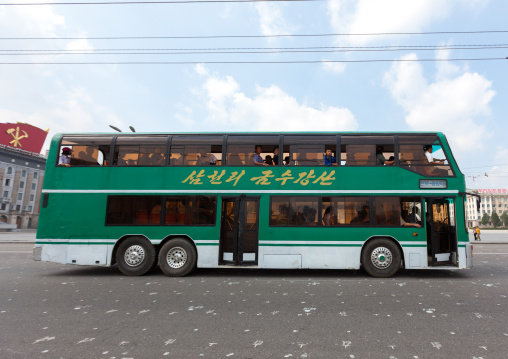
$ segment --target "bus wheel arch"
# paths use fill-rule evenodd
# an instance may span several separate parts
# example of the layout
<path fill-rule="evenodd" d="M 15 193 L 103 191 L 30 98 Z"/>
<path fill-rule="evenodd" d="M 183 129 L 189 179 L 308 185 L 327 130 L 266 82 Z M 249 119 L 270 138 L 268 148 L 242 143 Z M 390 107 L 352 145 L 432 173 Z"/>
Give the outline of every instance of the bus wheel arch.
<path fill-rule="evenodd" d="M 162 272 L 167 276 L 176 277 L 186 276 L 194 270 L 197 264 L 197 249 L 191 238 L 187 236 L 170 236 L 161 242 L 158 260 L 159 266 Z"/>
<path fill-rule="evenodd" d="M 379 278 L 385 278 L 390 277 L 396 274 L 400 268 L 403 261 L 403 252 L 401 246 L 393 237 L 380 236 L 369 238 L 362 247 L 361 256 L 361 263 L 362 265 L 369 275 Z"/>
<path fill-rule="evenodd" d="M 119 269 L 124 275 L 131 276 L 140 276 L 145 274 L 152 269 L 154 263 L 156 258 L 156 249 L 147 237 L 140 235 L 128 235 L 121 238 L 116 244 L 113 250 L 113 257 L 118 265 Z"/>

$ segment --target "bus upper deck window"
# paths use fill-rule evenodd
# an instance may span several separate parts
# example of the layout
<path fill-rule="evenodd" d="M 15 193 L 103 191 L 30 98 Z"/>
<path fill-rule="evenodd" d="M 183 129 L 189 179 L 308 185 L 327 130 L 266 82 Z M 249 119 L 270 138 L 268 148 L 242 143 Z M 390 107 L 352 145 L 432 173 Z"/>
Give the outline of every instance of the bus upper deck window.
<path fill-rule="evenodd" d="M 222 151 L 223 135 L 173 135 L 171 143 L 170 165 L 175 166 L 218 166 L 222 164 Z"/>
<path fill-rule="evenodd" d="M 114 164 L 118 166 L 166 166 L 168 136 L 164 135 L 143 136 L 135 135 L 137 136 L 130 135 L 128 136 L 118 136 L 116 142 L 114 157 Z"/>
<path fill-rule="evenodd" d="M 289 146 L 290 164 L 298 166 L 321 166 L 325 165 L 325 153 L 327 149 L 331 149 L 331 157 L 335 158 L 335 163 L 337 163 L 337 151 L 336 147 L 337 137 L 333 135 L 301 136 L 302 135 L 289 135 L 284 137 L 284 147 Z"/>
<path fill-rule="evenodd" d="M 394 158 L 390 162 L 389 157 L 394 155 L 394 137 L 392 136 L 377 135 L 361 136 L 346 135 L 341 137 L 341 162 L 344 161 L 347 166 L 365 166 L 384 165 L 387 160 L 389 162 L 385 164 L 394 164 Z"/>
<path fill-rule="evenodd" d="M 111 146 L 112 136 L 100 136 L 95 137 L 89 136 L 64 136 L 60 144 L 58 157 L 60 156 L 64 148 L 68 148 L 71 149 L 70 166 L 73 167 L 108 165 L 109 158 L 111 150 Z"/>
<path fill-rule="evenodd" d="M 273 135 L 232 135 L 228 137 L 226 159 L 226 164 L 229 166 L 255 166 L 256 150 L 261 145 L 261 152 L 257 155 L 261 156 L 262 161 L 268 165 L 273 164 L 274 151 L 279 145 L 279 136 Z M 258 160 L 257 163 L 261 163 Z"/>
<path fill-rule="evenodd" d="M 405 136 L 399 136 L 399 164 L 419 174 L 426 176 L 452 176 L 453 172 L 450 165 L 447 157 L 436 135 L 420 135 L 412 136 L 409 135 Z"/>

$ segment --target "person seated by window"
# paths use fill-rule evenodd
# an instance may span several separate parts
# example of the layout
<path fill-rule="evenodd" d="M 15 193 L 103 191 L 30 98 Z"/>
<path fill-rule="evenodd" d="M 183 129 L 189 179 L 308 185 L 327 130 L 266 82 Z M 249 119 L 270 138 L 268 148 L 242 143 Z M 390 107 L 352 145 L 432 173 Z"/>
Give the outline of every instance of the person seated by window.
<path fill-rule="evenodd" d="M 162 153 L 162 148 L 158 147 L 156 147 L 150 157 L 150 165 L 153 166 L 163 166 L 165 163 L 165 158 L 163 154 Z"/>
<path fill-rule="evenodd" d="M 404 220 L 401 215 L 400 218 L 400 225 L 403 226 L 408 227 L 412 227 L 421 228 L 421 225 L 417 223 L 411 223 L 404 221 Z"/>
<path fill-rule="evenodd" d="M 423 147 L 425 154 L 425 155 L 429 164 L 434 165 L 443 165 L 445 161 L 445 159 L 434 159 L 432 156 L 433 149 L 432 145 L 427 145 Z"/>
<path fill-rule="evenodd" d="M 203 166 L 216 165 L 217 159 L 212 153 L 208 153 L 205 148 L 200 148 L 199 150 L 199 154 L 197 158 L 196 165 L 199 166 Z"/>
<path fill-rule="evenodd" d="M 274 165 L 272 158 L 270 155 L 266 155 L 265 158 L 265 163 L 269 165 Z"/>
<path fill-rule="evenodd" d="M 260 154 L 262 153 L 262 146 L 260 145 L 256 145 L 255 148 L 255 153 L 253 157 L 253 164 L 255 165 L 264 166 L 268 166 L 268 164 L 264 162 Z"/>
<path fill-rule="evenodd" d="M 288 216 L 288 207 L 285 205 L 283 204 L 279 206 L 279 214 L 276 219 L 276 222 L 278 225 L 285 224 L 287 225 L 289 223 Z"/>
<path fill-rule="evenodd" d="M 275 165 L 279 165 L 279 147 L 274 147 L 273 152 L 273 164 Z"/>
<path fill-rule="evenodd" d="M 70 167 L 71 157 L 72 150 L 68 147 L 64 147 L 62 150 L 62 154 L 59 158 L 58 162 L 58 166 L 61 166 Z"/>
<path fill-rule="evenodd" d="M 96 158 L 93 156 L 94 152 L 94 147 L 92 146 L 87 146 L 86 149 L 86 154 L 83 159 L 84 161 L 84 165 L 96 166 L 100 165 L 99 164 Z"/>
<path fill-rule="evenodd" d="M 289 166 L 290 164 L 290 157 L 288 156 L 287 155 L 284 159 L 284 164 L 285 166 Z"/>
<path fill-rule="evenodd" d="M 323 225 L 326 226 L 332 226 L 337 224 L 337 219 L 333 213 L 333 209 L 332 206 L 328 206 L 325 210 L 325 214 L 323 216 Z"/>
<path fill-rule="evenodd" d="M 410 223 L 421 223 L 421 219 L 419 215 L 418 214 L 419 210 L 418 207 L 414 206 L 412 209 L 410 215 L 409 213 L 409 218 L 408 218 Z"/>
<path fill-rule="evenodd" d="M 384 150 L 383 146 L 378 146 L 376 149 L 376 165 L 392 165 L 394 164 L 394 160 L 392 155 L 389 160 L 386 160 L 383 154 Z"/>
<path fill-rule="evenodd" d="M 431 145 L 427 145 L 422 149 L 424 149 L 424 153 L 426 158 L 426 163 L 427 161 L 429 165 L 444 165 L 445 159 L 434 159 L 432 155 L 433 150 L 433 146 Z M 430 166 L 423 167 L 424 169 L 424 173 L 425 175 L 436 176 L 448 176 L 450 172 L 446 169 L 442 169 Z"/>
<path fill-rule="evenodd" d="M 138 159 L 138 165 L 141 166 L 149 166 L 151 165 L 151 161 L 149 155 L 145 153 L 140 153 Z"/>
<path fill-rule="evenodd" d="M 306 221 L 305 216 L 304 218 L 303 207 L 298 205 L 296 213 L 293 216 L 293 223 L 297 225 L 304 225 Z"/>
<path fill-rule="evenodd" d="M 332 149 L 328 148 L 325 150 L 324 159 L 324 165 L 327 166 L 338 166 L 336 159 L 333 155 L 332 157 Z"/>
<path fill-rule="evenodd" d="M 350 224 L 356 224 L 367 223 L 370 221 L 370 217 L 368 211 L 368 207 L 367 205 L 363 205 L 360 210 L 357 210 L 357 216 L 355 216 L 352 220 L 351 218 Z"/>

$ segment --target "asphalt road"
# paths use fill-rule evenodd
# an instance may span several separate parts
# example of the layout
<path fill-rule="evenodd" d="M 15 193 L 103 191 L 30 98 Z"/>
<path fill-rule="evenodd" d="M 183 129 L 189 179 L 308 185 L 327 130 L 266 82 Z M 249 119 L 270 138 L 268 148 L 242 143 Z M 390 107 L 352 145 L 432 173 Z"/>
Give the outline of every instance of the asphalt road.
<path fill-rule="evenodd" d="M 167 278 L 158 271 L 144 277 L 124 277 L 116 268 L 82 267 L 32 261 L 32 243 L 0 243 L 0 358 L 299 358 L 412 358 L 508 358 L 508 244 L 474 244 L 474 269 L 458 271 L 401 271 L 395 278 L 375 279 L 360 271 L 316 270 L 197 270 L 193 275 L 183 278 Z"/>

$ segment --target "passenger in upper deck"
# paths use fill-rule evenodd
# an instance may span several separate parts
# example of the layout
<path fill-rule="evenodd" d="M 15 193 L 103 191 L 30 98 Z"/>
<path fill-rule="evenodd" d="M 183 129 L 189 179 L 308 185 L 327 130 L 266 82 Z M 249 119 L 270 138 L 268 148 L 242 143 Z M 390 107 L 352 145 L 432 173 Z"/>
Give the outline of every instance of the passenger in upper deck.
<path fill-rule="evenodd" d="M 154 151 L 155 152 L 151 154 L 150 159 L 150 165 L 155 166 L 163 166 L 165 163 L 165 158 L 163 154 L 162 153 L 163 150 L 159 147 L 155 147 Z"/>
<path fill-rule="evenodd" d="M 262 146 L 260 145 L 256 145 L 255 148 L 255 153 L 253 157 L 253 163 L 254 165 L 265 166 L 269 166 L 269 165 L 265 163 L 260 154 L 262 153 Z"/>
<path fill-rule="evenodd" d="M 200 148 L 199 151 L 199 155 L 197 158 L 196 165 L 201 166 L 203 166 L 216 165 L 217 159 L 212 153 L 208 153 L 205 148 Z"/>
<path fill-rule="evenodd" d="M 432 156 L 433 149 L 432 145 L 425 145 L 423 148 L 424 152 L 429 164 L 436 165 L 440 165 L 444 164 L 445 160 L 446 159 L 434 159 Z"/>
<path fill-rule="evenodd" d="M 59 157 L 58 164 L 60 166 L 70 167 L 70 164 L 71 158 L 70 158 L 72 151 L 69 147 L 64 147 L 62 150 L 62 155 Z"/>
<path fill-rule="evenodd" d="M 272 160 L 274 165 L 278 165 L 279 163 L 279 147 L 274 147 L 273 153 L 273 157 Z"/>
<path fill-rule="evenodd" d="M 393 158 L 391 156 L 389 160 L 386 160 L 383 154 L 384 150 L 383 146 L 377 146 L 376 149 L 376 165 L 392 165 L 394 164 L 394 160 L 390 160 Z"/>
<path fill-rule="evenodd" d="M 336 163 L 336 159 L 333 155 L 332 157 L 332 149 L 328 148 L 327 148 L 324 155 L 324 165 L 327 166 L 338 166 L 338 164 Z"/>

